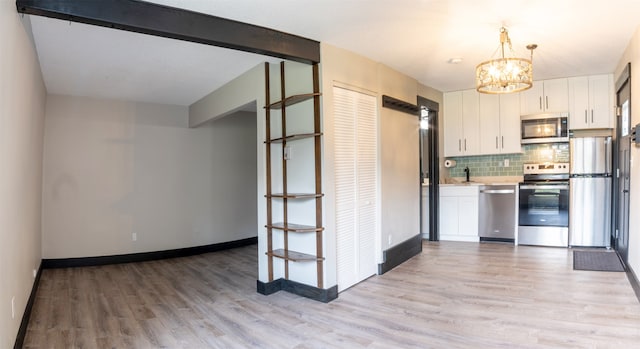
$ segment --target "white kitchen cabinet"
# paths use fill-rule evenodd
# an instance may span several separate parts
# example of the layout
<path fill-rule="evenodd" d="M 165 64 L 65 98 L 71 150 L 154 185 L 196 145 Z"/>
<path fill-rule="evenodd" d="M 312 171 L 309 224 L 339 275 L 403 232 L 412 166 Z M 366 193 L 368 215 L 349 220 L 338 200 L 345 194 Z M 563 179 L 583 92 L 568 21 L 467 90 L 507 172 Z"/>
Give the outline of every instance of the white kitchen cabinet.
<path fill-rule="evenodd" d="M 613 128 L 613 78 L 610 73 L 609 75 L 601 75 L 574 77 L 568 79 L 569 85 L 569 112 L 570 118 L 569 129 L 586 129 L 609 128 Z"/>
<path fill-rule="evenodd" d="M 568 96 L 568 78 L 562 78 L 560 79 L 554 79 L 538 81 L 534 81 L 532 88 L 520 93 L 520 115 L 526 115 L 542 113 L 548 113 L 567 112 L 569 107 Z"/>
<path fill-rule="evenodd" d="M 478 232 L 478 209 L 479 195 L 478 186 L 474 185 L 454 185 L 450 186 L 440 186 L 439 191 L 439 216 L 440 240 L 457 241 L 468 241 L 475 242 L 479 241 Z"/>
<path fill-rule="evenodd" d="M 454 237 L 458 237 L 459 225 L 459 198 L 455 196 L 448 196 L 443 194 L 442 190 L 444 187 L 440 186 L 439 211 L 439 218 L 440 240 L 450 240 Z"/>
<path fill-rule="evenodd" d="M 521 138 L 521 124 L 519 112 L 520 110 L 520 100 L 518 94 L 506 94 L 504 95 L 500 95 L 500 119 L 501 141 L 501 153 L 522 153 Z"/>
<path fill-rule="evenodd" d="M 464 137 L 462 125 L 462 91 L 456 91 L 443 94 L 444 110 L 443 127 L 444 125 L 444 155 L 445 157 L 462 155 L 461 140 Z"/>
<path fill-rule="evenodd" d="M 484 155 L 496 154 L 517 153 L 522 152 L 521 146 L 520 133 L 519 96 L 515 94 L 493 95 L 495 94 L 480 94 L 479 99 L 479 113 L 481 122 L 480 125 L 480 152 Z"/>
<path fill-rule="evenodd" d="M 480 140 L 480 152 L 483 154 L 495 154 L 500 153 L 500 142 L 501 138 L 500 125 L 500 99 L 499 95 L 493 94 L 480 94 L 479 99 L 479 104 L 480 110 L 479 114 L 482 121 L 480 124 L 480 133 L 482 136 Z"/>
<path fill-rule="evenodd" d="M 480 123 L 479 114 L 479 99 L 478 92 L 474 89 L 444 93 L 444 157 L 476 155 L 480 154 L 480 146 L 479 127 Z"/>

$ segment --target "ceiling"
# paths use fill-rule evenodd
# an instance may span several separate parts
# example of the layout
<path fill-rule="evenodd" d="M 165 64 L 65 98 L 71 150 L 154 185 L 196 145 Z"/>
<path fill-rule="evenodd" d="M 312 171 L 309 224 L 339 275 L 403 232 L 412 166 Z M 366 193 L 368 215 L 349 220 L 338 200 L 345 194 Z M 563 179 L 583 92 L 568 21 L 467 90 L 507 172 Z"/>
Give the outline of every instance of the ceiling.
<path fill-rule="evenodd" d="M 474 87 L 475 65 L 494 56 L 499 45 L 499 27 L 508 27 L 514 51 L 520 56 L 528 57 L 527 44 L 539 44 L 533 56 L 535 80 L 603 73 L 612 73 L 640 22 L 640 1 L 634 0 L 299 0 L 147 0 L 155 3 L 178 7 L 284 31 L 350 50 L 391 67 L 427 85 L 444 92 Z M 182 105 L 189 105 L 262 61 L 279 62 L 274 58 L 187 42 L 34 16 L 31 20 L 35 42 L 48 93 L 121 99 Z M 461 58 L 463 62 L 456 64 L 447 63 L 452 58 Z"/>

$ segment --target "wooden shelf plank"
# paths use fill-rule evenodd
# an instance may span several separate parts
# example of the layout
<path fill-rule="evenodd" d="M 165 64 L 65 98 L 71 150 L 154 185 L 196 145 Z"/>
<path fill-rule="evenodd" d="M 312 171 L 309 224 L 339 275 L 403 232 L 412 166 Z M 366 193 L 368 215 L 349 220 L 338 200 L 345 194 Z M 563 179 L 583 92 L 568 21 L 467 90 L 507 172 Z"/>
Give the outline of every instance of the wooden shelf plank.
<path fill-rule="evenodd" d="M 265 143 L 281 143 L 284 141 L 288 142 L 297 140 L 310 138 L 314 137 L 318 137 L 322 136 L 322 133 L 305 133 L 303 134 L 295 134 L 283 137 L 276 138 L 272 139 L 269 141 L 265 141 Z"/>
<path fill-rule="evenodd" d="M 325 230 L 323 227 L 319 227 L 314 226 L 297 224 L 291 223 L 286 224 L 282 222 L 275 222 L 271 226 L 267 225 L 264 227 L 275 229 L 291 232 L 317 232 Z"/>
<path fill-rule="evenodd" d="M 282 109 L 283 106 L 287 107 L 307 100 L 311 99 L 316 96 L 320 96 L 322 93 L 310 93 L 304 94 L 294 95 L 268 105 L 267 108 L 274 109 Z"/>
<path fill-rule="evenodd" d="M 324 260 L 324 258 L 309 254 L 299 252 L 290 250 L 278 249 L 269 252 L 265 252 L 266 255 L 283 259 L 296 262 L 309 261 L 317 261 Z"/>
<path fill-rule="evenodd" d="M 270 195 L 265 195 L 265 197 L 270 198 L 277 198 L 298 199 L 306 199 L 319 198 L 324 196 L 323 192 L 318 194 L 314 193 L 286 193 L 288 194 L 280 193 L 274 193 Z"/>

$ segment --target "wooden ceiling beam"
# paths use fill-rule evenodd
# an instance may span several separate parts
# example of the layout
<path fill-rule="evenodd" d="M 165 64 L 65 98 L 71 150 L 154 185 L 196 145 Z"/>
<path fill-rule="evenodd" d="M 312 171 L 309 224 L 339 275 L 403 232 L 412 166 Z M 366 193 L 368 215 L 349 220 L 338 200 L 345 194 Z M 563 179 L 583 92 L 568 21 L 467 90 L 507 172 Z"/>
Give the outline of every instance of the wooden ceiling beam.
<path fill-rule="evenodd" d="M 317 41 L 267 28 L 183 9 L 136 0 L 16 0 L 17 12 L 35 15 L 152 35 L 227 48 L 311 64 L 320 62 L 320 45 Z"/>

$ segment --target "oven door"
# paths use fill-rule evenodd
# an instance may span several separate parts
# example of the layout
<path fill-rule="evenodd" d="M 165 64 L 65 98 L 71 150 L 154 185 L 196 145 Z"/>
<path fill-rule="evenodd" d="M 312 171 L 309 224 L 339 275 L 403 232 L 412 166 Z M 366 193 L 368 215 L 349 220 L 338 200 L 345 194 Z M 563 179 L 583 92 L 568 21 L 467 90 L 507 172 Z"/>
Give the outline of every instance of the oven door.
<path fill-rule="evenodd" d="M 569 183 L 555 184 L 544 183 L 546 184 L 520 184 L 519 191 L 519 226 L 554 227 L 568 227 L 569 215 Z"/>

